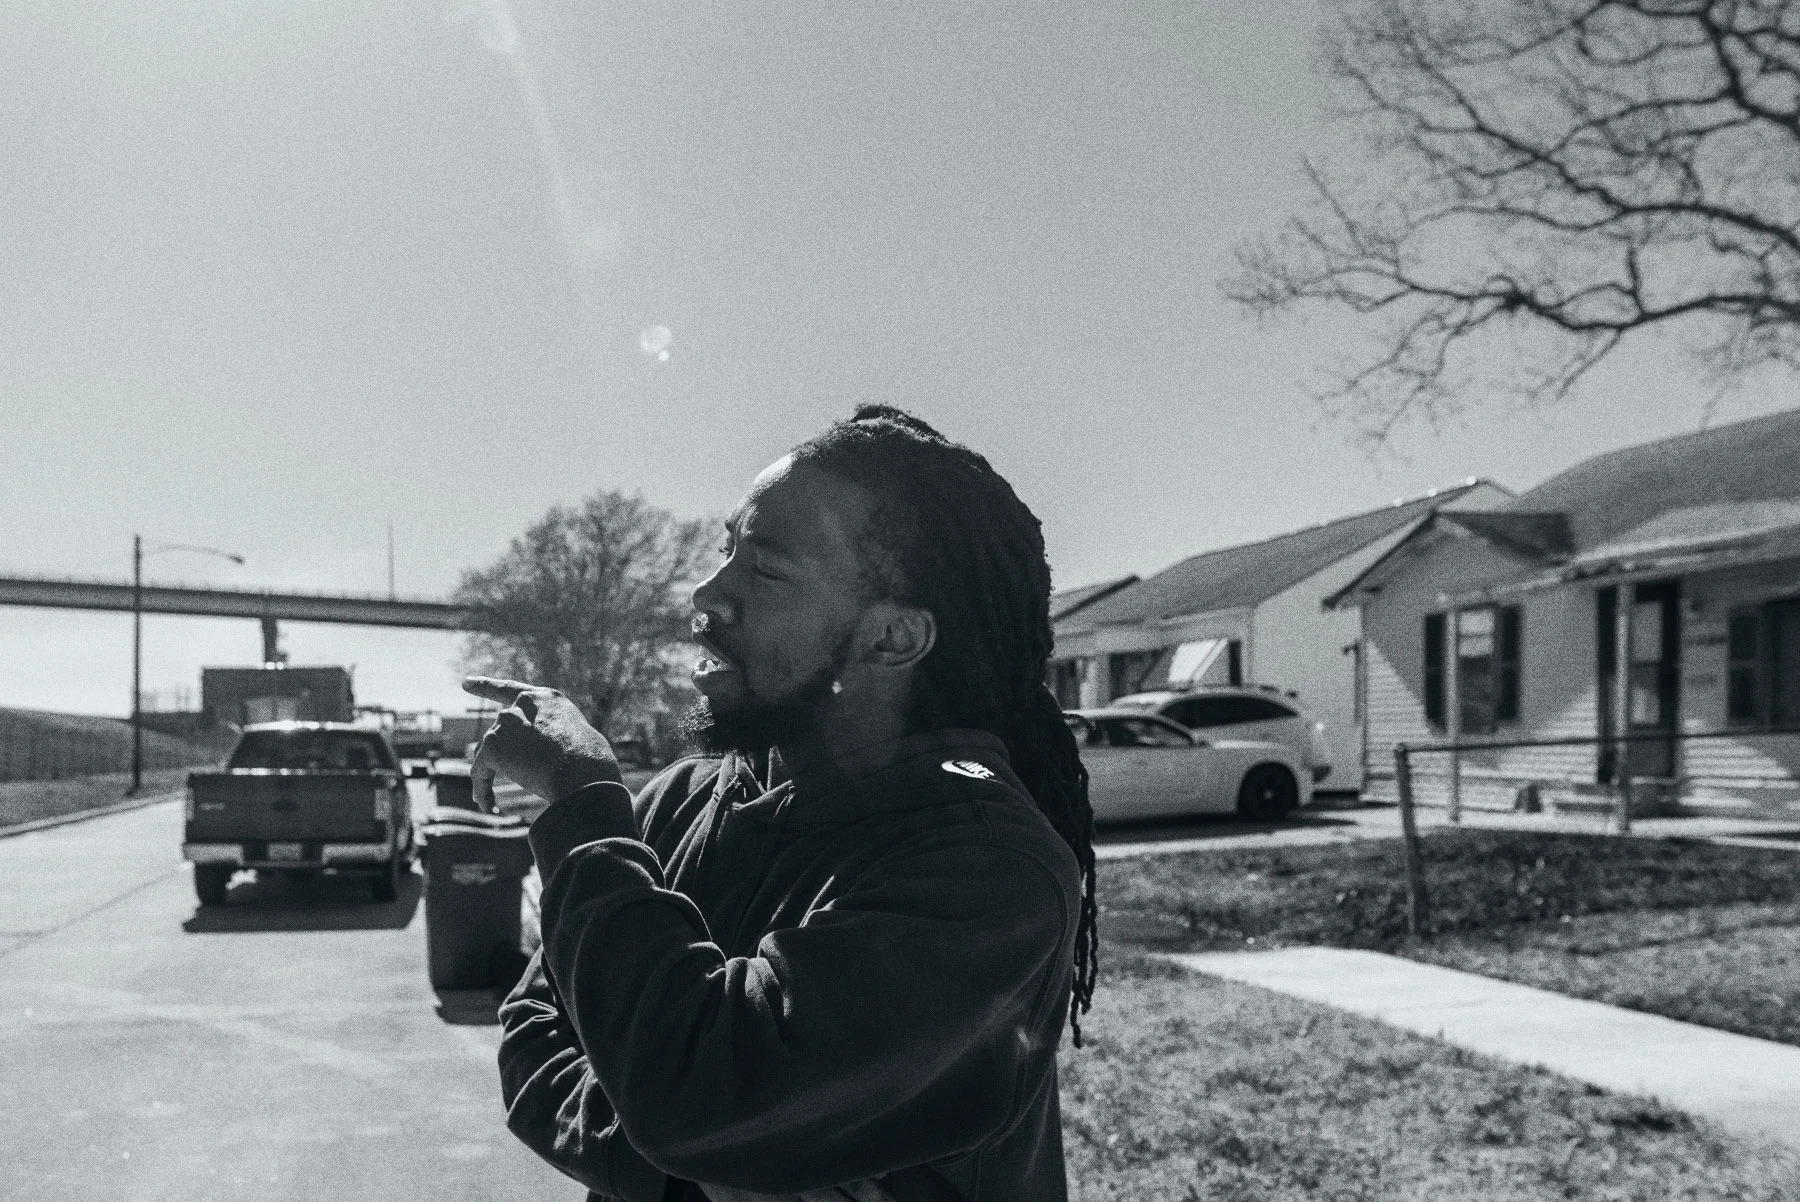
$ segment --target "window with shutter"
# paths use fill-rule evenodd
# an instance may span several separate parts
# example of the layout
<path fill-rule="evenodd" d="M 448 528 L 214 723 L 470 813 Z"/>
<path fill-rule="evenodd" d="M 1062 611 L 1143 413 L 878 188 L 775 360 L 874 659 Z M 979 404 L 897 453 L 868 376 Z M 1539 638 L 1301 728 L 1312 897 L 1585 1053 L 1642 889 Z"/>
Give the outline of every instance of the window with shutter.
<path fill-rule="evenodd" d="M 1423 683 L 1425 716 L 1430 723 L 1442 729 L 1446 724 L 1445 693 L 1445 667 L 1446 615 L 1439 613 L 1424 615 L 1423 648 Z"/>
<path fill-rule="evenodd" d="M 1495 699 L 1494 718 L 1499 721 L 1515 721 L 1519 719 L 1521 675 L 1521 644 L 1522 626 L 1521 609 L 1517 605 L 1498 609 L 1496 660 L 1497 689 Z"/>
<path fill-rule="evenodd" d="M 1760 671 L 1761 615 L 1757 608 L 1743 607 L 1731 610 L 1728 627 L 1728 695 L 1727 716 L 1728 724 L 1734 726 L 1763 725 L 1761 675 Z"/>

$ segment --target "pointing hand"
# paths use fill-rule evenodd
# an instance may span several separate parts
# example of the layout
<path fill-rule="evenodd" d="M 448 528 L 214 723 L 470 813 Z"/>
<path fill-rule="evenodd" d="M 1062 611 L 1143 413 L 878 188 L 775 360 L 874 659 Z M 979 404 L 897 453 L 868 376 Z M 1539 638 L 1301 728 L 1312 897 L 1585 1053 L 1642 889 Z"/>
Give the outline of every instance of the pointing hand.
<path fill-rule="evenodd" d="M 489 730 L 483 735 L 470 770 L 475 803 L 485 810 L 493 810 L 493 780 L 501 774 L 550 803 L 587 785 L 602 781 L 622 780 L 610 745 L 561 691 L 520 682 L 472 675 L 462 681 L 465 692 L 503 706 Z"/>

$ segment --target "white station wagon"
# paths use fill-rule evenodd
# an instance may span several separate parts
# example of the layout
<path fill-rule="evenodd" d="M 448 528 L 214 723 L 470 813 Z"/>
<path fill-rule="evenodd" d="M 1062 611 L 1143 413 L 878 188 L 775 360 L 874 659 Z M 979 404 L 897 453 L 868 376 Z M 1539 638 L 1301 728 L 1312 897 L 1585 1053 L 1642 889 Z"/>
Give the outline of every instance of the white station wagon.
<path fill-rule="evenodd" d="M 1234 814 L 1252 820 L 1278 820 L 1311 801 L 1311 772 L 1290 747 L 1272 741 L 1241 739 L 1206 740 L 1167 718 L 1137 709 L 1105 708 L 1066 711 L 1064 717 L 1075 736 L 1090 779 L 1090 797 L 1097 822 L 1197 814 Z"/>

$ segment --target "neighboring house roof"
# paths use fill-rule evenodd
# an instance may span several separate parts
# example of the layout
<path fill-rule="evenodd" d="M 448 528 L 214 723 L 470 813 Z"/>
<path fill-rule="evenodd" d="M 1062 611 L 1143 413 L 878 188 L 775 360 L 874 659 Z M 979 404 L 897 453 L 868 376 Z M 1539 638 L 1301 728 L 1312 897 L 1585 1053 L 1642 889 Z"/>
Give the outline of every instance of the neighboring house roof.
<path fill-rule="evenodd" d="M 1053 622 L 1078 610 L 1137 581 L 1139 577 L 1135 574 L 1128 575 L 1053 593 L 1049 602 L 1049 616 Z"/>
<path fill-rule="evenodd" d="M 1735 502 L 1679 508 L 1660 515 L 1576 556 L 1570 566 L 1577 575 L 1631 564 L 1733 548 L 1770 537 L 1800 535 L 1800 500 Z"/>
<path fill-rule="evenodd" d="M 1608 452 L 1582 462 L 1491 511 L 1478 514 L 1446 512 L 1425 524 L 1325 602 L 1332 608 L 1358 592 L 1371 591 L 1442 523 L 1452 523 L 1521 560 L 1521 575 L 1543 585 L 1598 572 L 1649 566 L 1663 558 L 1738 547 L 1773 536 L 1800 534 L 1800 413 L 1798 409 Z"/>
<path fill-rule="evenodd" d="M 1394 502 L 1387 506 L 1257 542 L 1196 555 L 1096 601 L 1057 624 L 1061 634 L 1107 626 L 1128 625 L 1258 604 L 1309 578 L 1352 553 L 1421 519 L 1438 507 L 1456 501 L 1480 482 L 1474 480 Z"/>
<path fill-rule="evenodd" d="M 1627 448 L 1593 457 L 1549 479 L 1500 509 L 1567 513 L 1577 552 L 1594 547 L 1674 510 L 1732 503 L 1800 498 L 1800 408 Z"/>
<path fill-rule="evenodd" d="M 1568 559 L 1573 552 L 1573 537 L 1567 515 L 1562 513 L 1503 511 L 1440 512 L 1439 520 L 1453 523 L 1486 540 L 1521 557 L 1554 562 Z"/>

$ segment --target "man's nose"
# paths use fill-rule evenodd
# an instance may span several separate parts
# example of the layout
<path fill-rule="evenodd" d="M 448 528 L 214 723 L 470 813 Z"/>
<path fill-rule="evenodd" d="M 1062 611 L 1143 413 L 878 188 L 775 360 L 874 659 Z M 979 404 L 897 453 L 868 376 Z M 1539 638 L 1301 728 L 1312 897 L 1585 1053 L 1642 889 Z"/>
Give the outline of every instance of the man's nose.
<path fill-rule="evenodd" d="M 731 625 L 737 620 L 737 606 L 723 592 L 718 583 L 718 572 L 695 588 L 690 599 L 697 615 L 705 615 L 709 622 L 718 626 Z"/>

